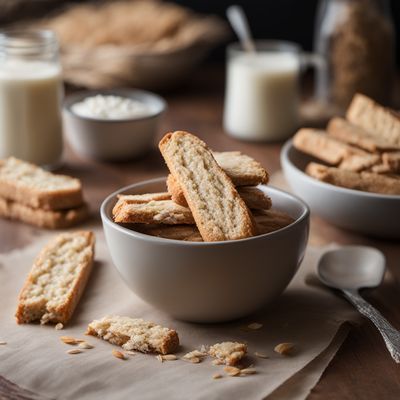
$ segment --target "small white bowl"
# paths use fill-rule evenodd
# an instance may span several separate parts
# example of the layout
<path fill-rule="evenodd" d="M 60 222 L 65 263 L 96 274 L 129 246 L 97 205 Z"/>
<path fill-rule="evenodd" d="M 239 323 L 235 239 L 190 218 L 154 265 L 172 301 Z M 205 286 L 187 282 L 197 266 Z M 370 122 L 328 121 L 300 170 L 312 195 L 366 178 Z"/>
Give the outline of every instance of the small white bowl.
<path fill-rule="evenodd" d="M 309 222 L 309 211 L 307 205 L 298 198 L 277 189 L 261 185 L 260 189 L 266 192 L 272 199 L 275 209 L 286 212 L 294 218 L 295 222 L 286 227 L 271 233 L 245 239 L 233 241 L 201 243 L 172 240 L 151 236 L 128 229 L 113 222 L 112 217 L 112 209 L 117 199 L 117 194 L 135 194 L 165 191 L 165 177 L 132 185 L 121 189 L 106 198 L 101 207 L 101 216 L 106 239 L 113 262 L 121 276 L 132 291 L 148 303 L 176 318 L 196 322 L 221 322 L 249 315 L 278 297 L 290 282 L 297 270 L 303 258 L 308 238 Z"/>
<path fill-rule="evenodd" d="M 66 98 L 63 108 L 63 117 L 64 131 L 73 149 L 79 154 L 88 158 L 107 161 L 128 160 L 139 156 L 151 149 L 154 145 L 154 140 L 158 130 L 161 117 L 166 108 L 166 102 L 159 96 L 150 92 L 134 89 L 115 89 L 117 90 L 84 91 L 70 95 Z M 148 116 L 130 119 L 115 119 L 111 120 L 90 118 L 78 115 L 71 110 L 72 105 L 83 100 L 84 98 L 99 95 L 112 95 L 124 97 L 139 101 L 147 105 L 151 111 Z"/>
<path fill-rule="evenodd" d="M 339 227 L 364 234 L 385 238 L 400 239 L 400 195 L 387 195 L 372 193 L 349 189 L 322 182 L 307 175 L 304 171 L 308 163 L 316 160 L 294 148 L 291 139 L 284 146 L 281 152 L 281 163 L 286 178 L 294 193 L 303 198 L 314 212 L 332 224 Z"/>

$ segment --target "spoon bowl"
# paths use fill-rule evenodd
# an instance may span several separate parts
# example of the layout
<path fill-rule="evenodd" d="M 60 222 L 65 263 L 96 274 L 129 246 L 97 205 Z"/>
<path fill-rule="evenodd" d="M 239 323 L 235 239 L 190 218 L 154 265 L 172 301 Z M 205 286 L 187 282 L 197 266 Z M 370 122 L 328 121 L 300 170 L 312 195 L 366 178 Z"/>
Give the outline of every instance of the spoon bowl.
<path fill-rule="evenodd" d="M 318 274 L 321 281 L 328 286 L 338 289 L 357 290 L 363 288 L 370 288 L 377 287 L 382 282 L 385 271 L 385 257 L 382 252 L 374 248 L 365 246 L 347 246 L 329 251 L 323 254 L 318 263 Z"/>

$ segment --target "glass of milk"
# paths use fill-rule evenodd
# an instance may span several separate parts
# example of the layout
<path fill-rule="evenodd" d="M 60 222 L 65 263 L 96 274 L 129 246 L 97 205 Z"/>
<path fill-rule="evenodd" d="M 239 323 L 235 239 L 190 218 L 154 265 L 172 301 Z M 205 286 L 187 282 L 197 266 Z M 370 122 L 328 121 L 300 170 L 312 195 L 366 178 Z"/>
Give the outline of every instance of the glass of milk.
<path fill-rule="evenodd" d="M 11 30 L 0 32 L 0 158 L 12 156 L 49 168 L 55 168 L 60 161 L 63 148 L 61 114 L 61 104 L 63 92 L 61 69 L 58 58 L 58 45 L 54 32 L 43 30 L 30 30 L 24 31 Z"/>
<path fill-rule="evenodd" d="M 224 129 L 232 136 L 243 140 L 260 141 L 273 141 L 284 140 L 293 134 L 299 123 L 299 76 L 302 65 L 302 55 L 300 47 L 294 43 L 279 41 L 256 41 L 257 52 L 247 52 L 243 50 L 239 43 L 232 44 L 228 48 L 226 87 L 224 111 Z"/>

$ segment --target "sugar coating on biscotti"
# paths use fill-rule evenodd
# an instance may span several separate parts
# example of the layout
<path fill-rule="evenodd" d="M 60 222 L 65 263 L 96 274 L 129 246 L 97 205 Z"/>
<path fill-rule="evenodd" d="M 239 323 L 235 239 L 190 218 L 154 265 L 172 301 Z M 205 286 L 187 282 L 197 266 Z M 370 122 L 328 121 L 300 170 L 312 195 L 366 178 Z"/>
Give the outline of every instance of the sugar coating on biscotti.
<path fill-rule="evenodd" d="M 64 233 L 57 236 L 40 252 L 33 265 L 19 297 L 19 301 L 16 313 L 17 323 L 26 323 L 39 321 L 43 324 L 50 322 L 66 324 L 72 315 L 86 284 L 92 267 L 94 256 L 94 233 L 87 231 L 79 231 L 70 233 Z"/>
<path fill-rule="evenodd" d="M 219 241 L 240 239 L 252 236 L 257 232 L 249 211 L 230 179 L 217 163 L 210 150 L 203 141 L 188 132 L 178 131 L 164 136 L 159 145 L 160 150 L 172 175 L 182 188 L 185 198 L 192 213 L 197 226 L 204 241 Z"/>
<path fill-rule="evenodd" d="M 167 354 L 175 352 L 179 346 L 179 338 L 176 331 L 148 321 L 122 316 L 109 315 L 97 320 L 95 320 L 88 325 L 87 334 L 98 337 L 113 344 L 120 346 L 126 350 L 133 350 L 145 353 L 153 352 L 154 353 Z"/>

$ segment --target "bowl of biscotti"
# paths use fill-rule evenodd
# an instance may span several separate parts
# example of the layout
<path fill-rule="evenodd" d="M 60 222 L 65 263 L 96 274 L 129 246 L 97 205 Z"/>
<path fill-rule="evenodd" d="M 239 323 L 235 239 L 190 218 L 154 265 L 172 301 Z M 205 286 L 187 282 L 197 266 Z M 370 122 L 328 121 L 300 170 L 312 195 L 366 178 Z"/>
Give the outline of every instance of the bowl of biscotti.
<path fill-rule="evenodd" d="M 293 191 L 307 202 L 313 212 L 336 226 L 364 234 L 385 238 L 400 239 L 400 117 L 395 111 L 381 106 L 365 95 L 356 94 L 348 109 L 345 118 L 336 117 L 330 120 L 325 131 L 306 128 L 300 129 L 291 140 L 286 143 L 281 154 L 281 163 L 287 180 Z"/>
<path fill-rule="evenodd" d="M 303 258 L 308 237 L 309 221 L 309 211 L 307 205 L 297 197 L 267 185 L 268 173 L 259 162 L 244 154 L 234 151 L 215 153 L 198 137 L 187 132 L 177 131 L 165 135 L 159 144 L 159 148 L 169 170 L 169 176 L 133 184 L 120 189 L 106 198 L 101 207 L 101 215 L 107 244 L 114 264 L 122 277 L 131 290 L 147 302 L 176 318 L 196 322 L 221 322 L 249 315 L 276 299 L 286 287 L 296 272 Z"/>

